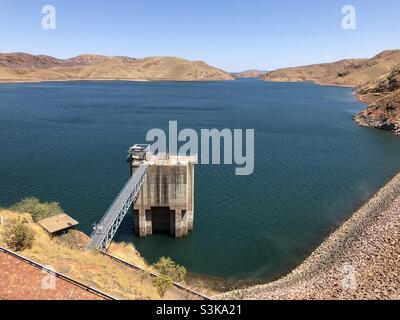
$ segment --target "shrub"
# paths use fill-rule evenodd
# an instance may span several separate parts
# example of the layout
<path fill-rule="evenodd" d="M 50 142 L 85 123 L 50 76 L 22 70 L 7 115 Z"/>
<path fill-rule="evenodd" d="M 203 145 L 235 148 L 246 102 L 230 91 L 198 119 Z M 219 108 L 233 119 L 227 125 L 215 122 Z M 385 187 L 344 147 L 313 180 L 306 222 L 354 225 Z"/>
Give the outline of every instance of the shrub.
<path fill-rule="evenodd" d="M 166 276 L 160 275 L 154 279 L 152 283 L 153 287 L 157 289 L 157 291 L 161 298 L 163 298 L 168 289 L 169 289 L 173 286 L 171 278 Z"/>
<path fill-rule="evenodd" d="M 179 282 L 183 281 L 185 279 L 187 271 L 184 267 L 177 264 L 172 260 L 168 257 L 161 257 L 157 263 L 153 264 L 154 269 L 161 275 L 168 277 L 174 281 Z"/>
<path fill-rule="evenodd" d="M 3 235 L 4 241 L 10 249 L 16 251 L 20 251 L 31 248 L 33 243 L 33 232 L 26 223 L 26 221 L 19 219 L 11 225 L 7 227 Z"/>
<path fill-rule="evenodd" d="M 157 271 L 159 275 L 153 280 L 152 284 L 157 290 L 160 296 L 163 298 L 167 290 L 173 286 L 173 281 L 179 282 L 183 281 L 185 277 L 187 272 L 185 268 L 175 263 L 171 258 L 167 257 L 161 257 L 157 263 L 153 264 L 153 268 Z"/>
<path fill-rule="evenodd" d="M 32 217 L 35 222 L 39 221 L 52 216 L 64 213 L 58 202 L 42 202 L 38 199 L 33 197 L 29 197 L 24 199 L 18 203 L 12 206 L 10 209 L 16 212 L 23 213 L 29 213 Z"/>
<path fill-rule="evenodd" d="M 141 283 L 143 283 L 146 279 L 150 278 L 151 275 L 150 274 L 148 271 L 143 270 L 140 272 L 141 276 Z"/>

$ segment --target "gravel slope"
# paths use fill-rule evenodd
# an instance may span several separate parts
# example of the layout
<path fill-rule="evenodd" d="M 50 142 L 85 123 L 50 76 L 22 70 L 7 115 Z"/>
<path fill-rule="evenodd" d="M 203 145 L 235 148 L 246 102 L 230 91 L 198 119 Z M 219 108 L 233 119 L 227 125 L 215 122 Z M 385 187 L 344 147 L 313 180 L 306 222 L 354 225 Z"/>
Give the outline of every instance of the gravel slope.
<path fill-rule="evenodd" d="M 225 294 L 223 298 L 256 299 L 400 299 L 400 174 L 398 174 L 347 221 L 327 239 L 320 246 L 315 252 L 290 274 L 275 282 Z"/>

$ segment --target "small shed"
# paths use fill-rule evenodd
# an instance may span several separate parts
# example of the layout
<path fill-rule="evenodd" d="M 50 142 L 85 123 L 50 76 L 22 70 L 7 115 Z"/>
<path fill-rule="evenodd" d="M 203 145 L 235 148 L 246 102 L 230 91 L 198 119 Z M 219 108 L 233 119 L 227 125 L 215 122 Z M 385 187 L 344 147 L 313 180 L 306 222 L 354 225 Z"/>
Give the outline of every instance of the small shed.
<path fill-rule="evenodd" d="M 51 234 L 57 234 L 65 232 L 79 224 L 78 221 L 75 220 L 71 217 L 66 214 L 59 214 L 39 221 L 38 224 L 42 226 L 45 230 Z"/>

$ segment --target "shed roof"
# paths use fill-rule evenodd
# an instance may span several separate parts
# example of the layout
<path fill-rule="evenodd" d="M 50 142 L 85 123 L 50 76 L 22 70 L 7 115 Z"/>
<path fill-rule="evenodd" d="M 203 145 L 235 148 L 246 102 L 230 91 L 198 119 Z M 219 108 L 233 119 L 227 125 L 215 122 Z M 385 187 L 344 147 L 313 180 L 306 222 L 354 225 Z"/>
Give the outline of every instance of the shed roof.
<path fill-rule="evenodd" d="M 79 223 L 71 217 L 66 214 L 60 214 L 42 220 L 37 223 L 42 226 L 45 230 L 52 234 L 75 226 Z"/>

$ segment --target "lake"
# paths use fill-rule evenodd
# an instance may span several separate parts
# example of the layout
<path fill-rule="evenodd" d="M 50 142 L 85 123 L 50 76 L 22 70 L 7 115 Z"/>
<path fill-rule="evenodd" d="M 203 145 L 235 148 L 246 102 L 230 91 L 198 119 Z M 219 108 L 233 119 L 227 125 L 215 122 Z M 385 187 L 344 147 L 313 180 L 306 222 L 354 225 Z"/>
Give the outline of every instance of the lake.
<path fill-rule="evenodd" d="M 0 84 L 0 205 L 8 206 L 27 196 L 35 196 L 42 200 L 59 202 L 65 211 L 80 222 L 79 229 L 90 234 L 94 223 L 100 219 L 129 177 L 129 168 L 126 162 L 127 148 L 136 143 L 144 143 L 147 130 L 154 128 L 167 129 L 169 120 L 178 120 L 179 129 L 224 128 L 255 129 L 255 170 L 252 176 L 235 176 L 235 165 L 196 165 L 195 206 L 194 232 L 186 238 L 177 240 L 166 235 L 156 235 L 142 240 L 134 236 L 132 230 L 133 216 L 129 213 L 117 234 L 116 241 L 133 242 L 142 255 L 151 263 L 161 256 L 169 256 L 194 273 L 231 279 L 272 280 L 288 272 L 306 257 L 324 238 L 396 173 L 400 170 L 400 139 L 389 133 L 357 126 L 351 117 L 366 106 L 355 100 L 351 89 L 316 85 L 311 83 L 271 83 L 251 79 L 247 80 L 212 82 L 71 82 L 16 84 Z"/>

